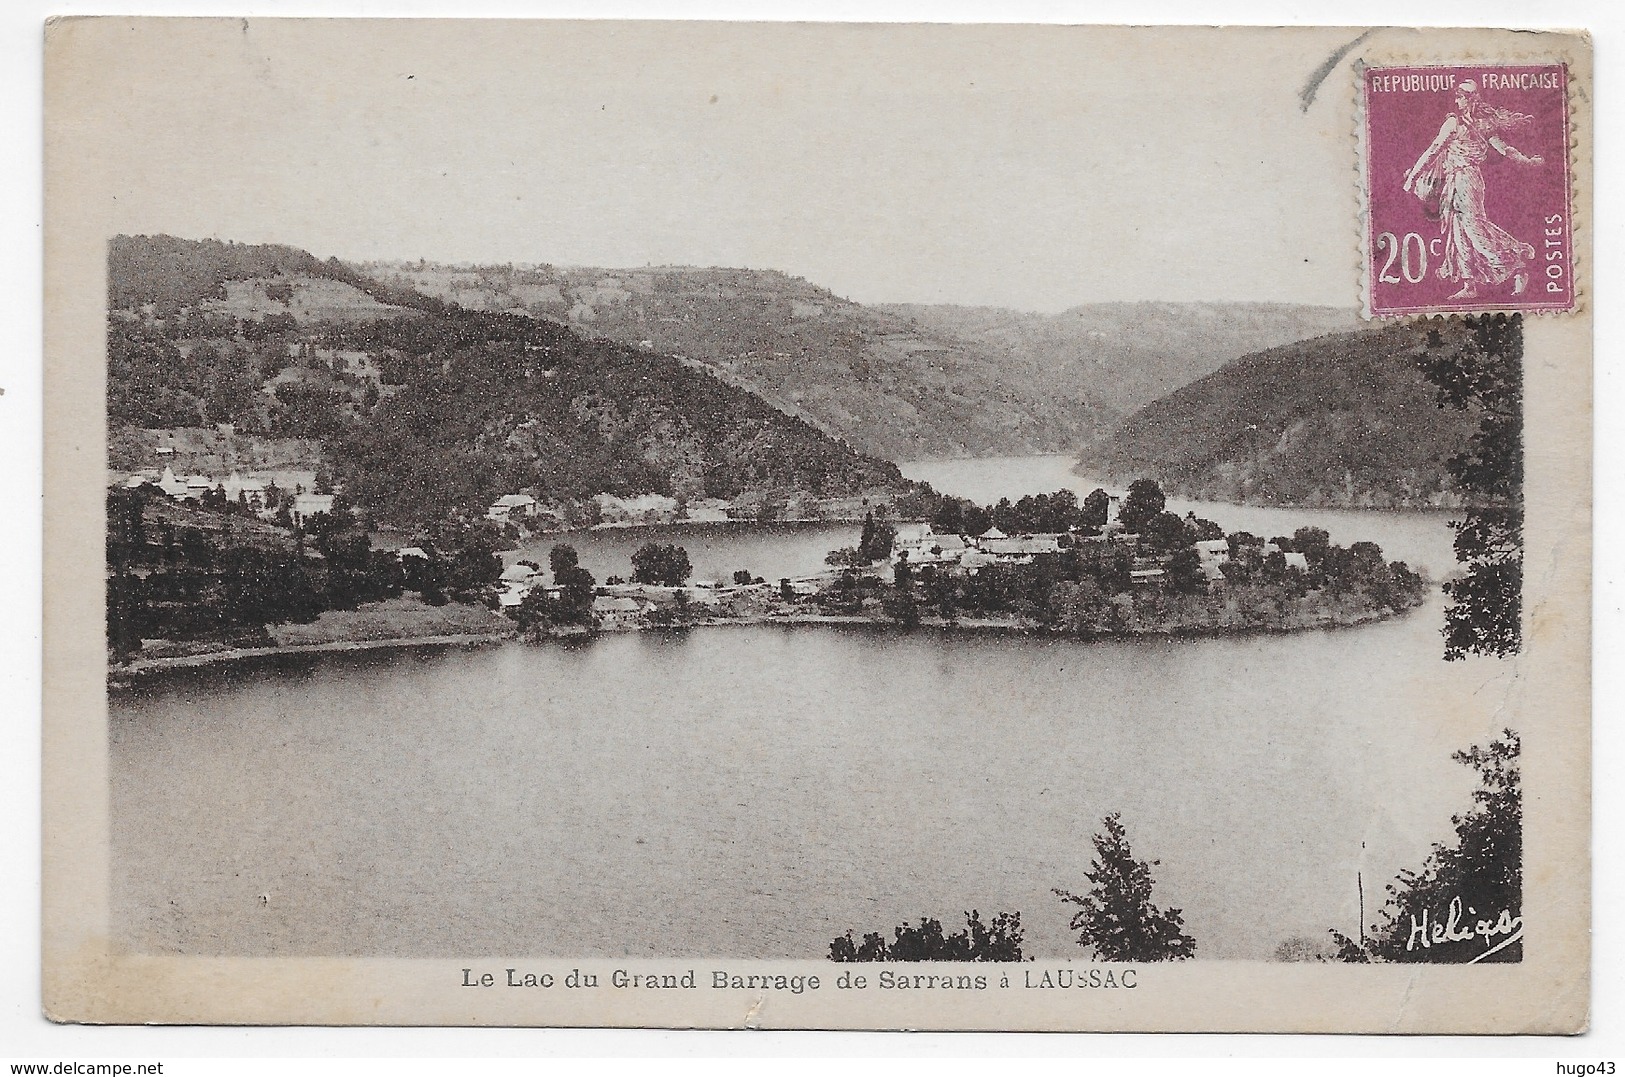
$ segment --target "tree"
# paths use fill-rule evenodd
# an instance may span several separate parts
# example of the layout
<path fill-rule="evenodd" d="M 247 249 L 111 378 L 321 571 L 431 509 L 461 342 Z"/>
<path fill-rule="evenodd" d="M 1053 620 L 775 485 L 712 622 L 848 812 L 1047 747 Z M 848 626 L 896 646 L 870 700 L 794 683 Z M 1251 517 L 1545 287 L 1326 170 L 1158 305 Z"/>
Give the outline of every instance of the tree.
<path fill-rule="evenodd" d="M 1193 540 L 1186 528 L 1185 522 L 1175 514 L 1165 511 L 1157 514 L 1137 528 L 1150 546 L 1157 549 L 1172 551 L 1188 547 Z"/>
<path fill-rule="evenodd" d="M 1327 555 L 1330 545 L 1329 535 L 1324 529 L 1306 526 L 1298 528 L 1293 534 L 1293 548 L 1304 555 L 1307 562 L 1313 567 L 1318 567 Z"/>
<path fill-rule="evenodd" d="M 873 513 L 866 515 L 857 550 L 859 558 L 865 563 L 870 564 L 888 559 L 892 551 L 896 537 L 896 531 L 891 525 L 875 520 Z"/>
<path fill-rule="evenodd" d="M 894 583 L 898 588 L 907 589 L 912 581 L 912 568 L 908 560 L 907 551 L 901 552 L 894 568 Z"/>
<path fill-rule="evenodd" d="M 631 555 L 634 581 L 646 585 L 681 586 L 693 572 L 686 550 L 682 546 L 654 543 L 647 543 Z"/>
<path fill-rule="evenodd" d="M 1165 495 L 1154 480 L 1143 478 L 1134 481 L 1129 487 L 1127 497 L 1120 509 L 1119 518 L 1129 532 L 1138 532 L 1165 510 L 1166 502 Z"/>
<path fill-rule="evenodd" d="M 1097 528 L 1102 527 L 1106 523 L 1109 512 L 1110 496 L 1104 489 L 1096 488 L 1084 500 L 1082 504 L 1082 523 L 1086 526 Z"/>
<path fill-rule="evenodd" d="M 578 565 L 566 568 L 554 578 L 560 590 L 557 598 L 550 607 L 550 616 L 556 623 L 586 625 L 592 623 L 594 602 L 596 595 L 596 580 L 589 571 Z"/>
<path fill-rule="evenodd" d="M 889 618 L 906 627 L 915 627 L 920 621 L 919 602 L 910 589 L 901 587 L 887 592 L 882 599 L 882 609 Z"/>
<path fill-rule="evenodd" d="M 1456 528 L 1455 553 L 1466 574 L 1443 585 L 1450 600 L 1444 628 L 1446 660 L 1458 660 L 1470 653 L 1505 657 L 1521 650 L 1521 603 L 1523 548 L 1523 340 L 1521 315 L 1489 315 L 1465 318 L 1471 336 L 1459 349 L 1445 348 L 1441 333 L 1430 331 L 1427 350 L 1416 362 L 1423 375 L 1436 386 L 1437 406 L 1476 410 L 1482 418 L 1466 449 L 1446 462 L 1446 467 L 1467 500 L 1466 516 L 1450 526 Z"/>
<path fill-rule="evenodd" d="M 979 536 L 989 529 L 992 524 L 991 515 L 987 509 L 973 504 L 966 504 L 963 508 L 961 515 L 961 525 L 963 529 L 963 534 L 970 536 Z"/>
<path fill-rule="evenodd" d="M 860 556 L 855 547 L 844 547 L 830 552 L 825 557 L 824 564 L 842 568 L 859 567 L 867 563 Z"/>
<path fill-rule="evenodd" d="M 957 498 L 945 497 L 931 516 L 930 521 L 933 531 L 938 534 L 956 534 L 961 533 L 963 525 L 962 521 L 964 502 Z"/>
<path fill-rule="evenodd" d="M 1186 594 L 1196 594 L 1207 590 L 1207 576 L 1202 567 L 1202 561 L 1194 547 L 1186 547 L 1174 553 L 1166 571 L 1171 585 L 1175 591 Z"/>
<path fill-rule="evenodd" d="M 990 925 L 982 923 L 978 909 L 965 913 L 967 929 L 945 936 L 940 920 L 922 917 L 918 926 L 903 924 L 893 928 L 894 939 L 890 944 L 878 933 L 866 933 L 860 943 L 854 940 L 851 930 L 831 941 L 829 959 L 836 962 L 865 962 L 878 961 L 901 962 L 941 961 L 982 962 L 1018 962 L 1022 960 L 1023 933 L 1018 912 L 999 912 Z"/>
<path fill-rule="evenodd" d="M 539 634 L 545 632 L 551 622 L 551 604 L 544 589 L 537 587 L 526 594 L 515 610 L 515 618 L 520 629 L 528 634 Z"/>
<path fill-rule="evenodd" d="M 1142 962 L 1189 959 L 1196 953 L 1196 940 L 1183 932 L 1182 909 L 1160 910 L 1150 902 L 1154 883 L 1150 869 L 1161 862 L 1136 860 L 1118 812 L 1104 818 L 1105 833 L 1093 836 L 1096 855 L 1086 876 L 1092 884 L 1090 892 L 1081 896 L 1062 889 L 1053 890 L 1064 902 L 1079 906 L 1069 925 L 1080 932 L 1079 944 L 1091 948 L 1097 960 Z"/>
<path fill-rule="evenodd" d="M 467 595 L 498 582 L 504 567 L 497 551 L 502 540 L 500 532 L 485 520 L 474 525 L 448 524 L 437 538 L 436 546 L 442 551 L 451 550 L 445 562 L 445 584 L 447 589 L 455 594 Z"/>
<path fill-rule="evenodd" d="M 579 566 L 579 557 L 575 548 L 569 544 L 562 543 L 552 547 L 549 553 L 549 567 L 553 575 L 555 582 L 559 582 L 563 574 Z"/>
<path fill-rule="evenodd" d="M 1336 931 L 1332 933 L 1344 960 L 1445 963 L 1515 962 L 1522 961 L 1522 830 L 1519 735 L 1508 728 L 1485 748 L 1476 746 L 1454 753 L 1452 759 L 1479 772 L 1481 785 L 1473 794 L 1474 807 L 1452 819 L 1456 835 L 1452 844 L 1436 843 L 1420 872 L 1404 871 L 1388 888 L 1382 923 L 1372 926 L 1369 941 L 1363 949 Z M 1448 930 L 1453 917 L 1463 936 L 1438 940 L 1435 929 Z"/>

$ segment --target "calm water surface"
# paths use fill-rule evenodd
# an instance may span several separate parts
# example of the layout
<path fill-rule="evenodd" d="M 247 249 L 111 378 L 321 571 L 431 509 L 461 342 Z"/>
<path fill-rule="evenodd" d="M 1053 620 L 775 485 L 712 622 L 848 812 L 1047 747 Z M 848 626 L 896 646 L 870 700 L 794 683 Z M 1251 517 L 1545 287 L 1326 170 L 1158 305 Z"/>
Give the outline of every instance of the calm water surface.
<path fill-rule="evenodd" d="M 601 582 L 611 576 L 631 578 L 631 554 L 648 542 L 677 544 L 687 550 L 693 570 L 693 579 L 730 581 L 735 571 L 746 570 L 769 581 L 823 570 L 825 557 L 832 549 L 856 545 L 861 534 L 861 524 L 810 523 L 806 524 L 681 523 L 647 528 L 590 530 L 542 537 L 504 555 L 508 564 L 525 557 L 545 566 L 549 552 L 555 545 L 568 544 L 576 548 L 581 563 Z"/>
<path fill-rule="evenodd" d="M 1159 859 L 1157 901 L 1181 907 L 1203 958 L 1267 958 L 1282 939 L 1355 927 L 1357 872 L 1370 893 L 1450 832 L 1450 814 L 1466 808 L 1473 778 L 1449 753 L 1493 734 L 1502 673 L 1493 661 L 1440 662 L 1439 599 L 1405 618 L 1354 630 L 1211 640 L 1091 643 L 963 634 L 758 626 L 608 637 L 577 646 L 512 644 L 470 651 L 283 658 L 276 664 L 195 671 L 155 681 L 111 701 L 114 930 L 136 951 L 210 954 L 823 957 L 830 937 L 931 915 L 952 923 L 962 910 L 1020 909 L 1033 955 L 1081 957 L 1051 886 L 1086 889 L 1091 834 L 1107 812 L 1121 811 L 1138 856 Z M 1344 543 L 1368 537 L 1438 574 L 1449 567 L 1449 533 L 1438 516 L 1289 512 L 1291 527 L 1314 522 Z M 1048 460 L 928 465 L 957 469 L 968 497 L 979 465 L 1005 473 L 1008 497 L 1063 485 L 1065 468 Z M 1227 526 L 1289 533 L 1245 522 L 1256 509 L 1199 509 Z M 776 540 L 741 534 L 750 545 L 714 554 L 725 565 Z"/>

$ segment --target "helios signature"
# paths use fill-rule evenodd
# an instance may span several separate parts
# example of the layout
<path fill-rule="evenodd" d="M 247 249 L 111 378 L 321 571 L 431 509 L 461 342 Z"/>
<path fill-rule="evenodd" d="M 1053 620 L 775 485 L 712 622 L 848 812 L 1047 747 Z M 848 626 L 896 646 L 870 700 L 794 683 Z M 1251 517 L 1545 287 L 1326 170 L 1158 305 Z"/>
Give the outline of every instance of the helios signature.
<path fill-rule="evenodd" d="M 1420 918 L 1412 914 L 1410 931 L 1405 950 L 1412 953 L 1419 945 L 1423 948 L 1481 940 L 1486 949 L 1472 958 L 1466 963 L 1476 963 L 1496 953 L 1522 938 L 1523 918 L 1503 908 L 1495 918 L 1478 918 L 1470 925 L 1464 921 L 1464 910 L 1461 898 L 1457 897 L 1450 902 L 1443 921 L 1432 915 L 1431 910 L 1424 909 Z M 1465 907 L 1466 916 L 1475 918 L 1478 914 L 1474 907 Z"/>

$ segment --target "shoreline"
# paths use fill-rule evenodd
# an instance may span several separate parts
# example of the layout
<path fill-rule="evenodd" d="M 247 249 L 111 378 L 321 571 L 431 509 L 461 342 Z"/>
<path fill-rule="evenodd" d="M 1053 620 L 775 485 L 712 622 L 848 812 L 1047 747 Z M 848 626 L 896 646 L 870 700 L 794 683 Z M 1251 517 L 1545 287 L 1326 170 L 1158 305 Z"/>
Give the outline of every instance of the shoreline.
<path fill-rule="evenodd" d="M 1059 630 L 1034 622 L 1009 619 L 922 617 L 911 626 L 888 618 L 854 614 L 759 615 L 713 619 L 701 618 L 686 624 L 633 626 L 598 630 L 598 634 L 610 635 L 651 631 L 666 631 L 706 628 L 746 627 L 782 625 L 792 627 L 817 626 L 863 626 L 911 631 L 921 629 L 946 632 L 997 633 L 1086 642 L 1121 640 L 1197 639 L 1265 635 L 1288 635 L 1302 632 L 1342 630 L 1380 623 L 1409 615 L 1426 603 L 1421 600 L 1401 610 L 1369 611 L 1347 619 L 1332 619 L 1322 623 L 1275 627 L 1260 625 L 1215 625 L 1207 627 L 1145 628 L 1105 633 L 1076 633 Z"/>
<path fill-rule="evenodd" d="M 197 668 L 274 656 L 400 649 L 435 646 L 482 646 L 515 638 L 512 632 L 469 634 L 445 634 L 366 640 L 347 640 L 246 648 L 231 648 L 191 655 L 136 660 L 123 665 L 109 666 L 107 674 L 110 686 L 142 676 L 174 670 Z"/>
<path fill-rule="evenodd" d="M 810 627 L 860 627 L 908 631 L 925 630 L 942 633 L 997 634 L 1083 642 L 1197 639 L 1289 634 L 1357 628 L 1406 616 L 1425 604 L 1421 601 L 1403 610 L 1384 612 L 1372 611 L 1347 619 L 1286 627 L 1235 625 L 1134 630 L 1093 634 L 1071 633 L 1016 619 L 973 618 L 946 620 L 939 617 L 923 617 L 911 626 L 887 618 L 858 614 L 828 614 L 816 613 L 697 619 L 687 624 L 630 626 L 620 628 L 550 633 L 538 640 L 589 638 L 593 636 L 759 626 Z M 191 655 L 139 660 L 120 666 L 110 666 L 107 675 L 109 688 L 125 687 L 138 678 L 175 670 L 194 669 L 276 656 L 397 650 L 437 646 L 479 647 L 523 638 L 515 631 L 499 633 L 455 634 L 228 649 Z"/>

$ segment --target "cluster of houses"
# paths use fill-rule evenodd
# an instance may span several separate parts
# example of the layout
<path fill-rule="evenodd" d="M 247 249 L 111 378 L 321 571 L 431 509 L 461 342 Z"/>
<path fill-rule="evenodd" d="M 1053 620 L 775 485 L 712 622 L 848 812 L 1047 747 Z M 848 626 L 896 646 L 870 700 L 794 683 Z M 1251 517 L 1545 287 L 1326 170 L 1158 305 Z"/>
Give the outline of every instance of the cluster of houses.
<path fill-rule="evenodd" d="M 601 493 L 593 498 L 601 525 L 614 527 L 643 526 L 673 523 L 681 519 L 712 522 L 728 520 L 728 502 L 717 500 L 694 501 L 685 507 L 674 498 L 656 493 L 649 493 L 626 498 Z M 484 518 L 503 525 L 523 523 L 531 530 L 543 531 L 561 529 L 567 521 L 559 507 L 544 505 L 528 493 L 511 493 L 498 498 L 487 509 Z"/>
<path fill-rule="evenodd" d="M 738 586 L 727 586 L 715 581 L 698 581 L 689 585 L 675 587 L 634 583 L 614 583 L 597 585 L 593 610 L 599 629 L 617 630 L 639 627 L 650 613 L 685 605 L 700 613 L 715 612 L 725 593 L 744 589 Z M 556 598 L 559 588 L 547 570 L 531 562 L 519 561 L 505 567 L 498 585 L 497 606 L 503 612 L 512 612 L 533 592 L 539 589 Z M 764 588 L 768 585 L 745 585 Z"/>
<path fill-rule="evenodd" d="M 611 527 L 647 526 L 674 523 L 680 521 L 718 523 L 733 519 L 734 504 L 721 498 L 694 499 L 685 504 L 672 497 L 655 493 L 647 493 L 625 498 L 607 494 L 596 495 L 593 499 L 601 525 Z M 524 493 L 511 493 L 498 498 L 487 509 L 484 518 L 503 525 L 523 523 L 532 531 L 558 530 L 566 526 L 565 515 L 559 507 L 541 504 L 534 496 Z"/>
<path fill-rule="evenodd" d="M 246 476 L 235 470 L 223 478 L 197 474 L 178 476 L 167 464 L 161 471 L 153 470 L 138 472 L 127 479 L 125 485 L 128 489 L 154 488 L 172 499 L 182 501 L 201 501 L 213 494 L 223 495 L 227 502 L 245 505 L 263 519 L 273 519 L 281 506 L 285 504 L 295 525 L 303 528 L 312 517 L 329 514 L 332 510 L 335 495 L 315 493 L 316 476 L 314 471 L 298 470 L 251 471 Z"/>
<path fill-rule="evenodd" d="M 604 493 L 591 498 L 596 526 L 610 528 L 653 526 L 681 523 L 723 523 L 764 519 L 785 520 L 860 519 L 871 506 L 865 497 L 819 498 L 801 494 L 776 499 L 759 492 L 748 492 L 733 500 L 718 498 L 694 498 L 684 501 L 664 494 L 648 493 L 625 497 Z M 523 524 L 528 531 L 539 532 L 562 530 L 568 526 L 564 506 L 545 503 L 528 493 L 510 493 L 495 499 L 485 512 L 486 519 L 502 525 Z"/>
<path fill-rule="evenodd" d="M 972 575 L 989 565 L 1030 565 L 1039 557 L 1058 554 L 1064 549 L 1080 543 L 1121 544 L 1134 554 L 1129 580 L 1136 587 L 1156 587 L 1165 582 L 1172 553 L 1142 554 L 1138 535 L 1126 531 L 1114 512 L 1098 534 L 1082 535 L 1069 532 L 1009 535 L 995 527 L 973 537 L 955 533 L 937 533 L 929 523 L 905 524 L 897 528 L 891 556 L 892 566 L 905 561 L 913 568 L 932 566 L 949 573 Z M 1210 588 L 1223 588 L 1225 579 L 1221 566 L 1231 559 L 1230 541 L 1224 537 L 1194 543 L 1199 566 Z M 1307 560 L 1302 553 L 1284 552 L 1286 565 L 1307 571 Z M 1264 556 L 1282 551 L 1274 542 L 1266 542 L 1261 551 Z"/>

